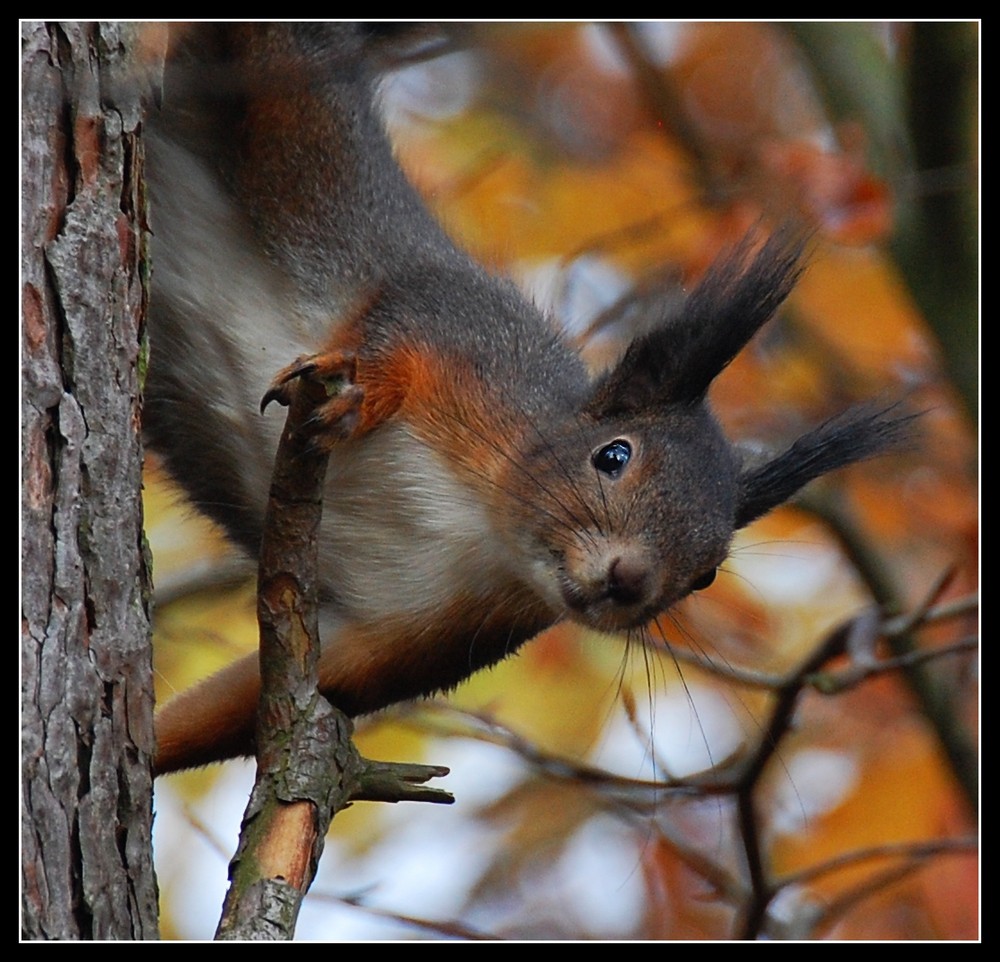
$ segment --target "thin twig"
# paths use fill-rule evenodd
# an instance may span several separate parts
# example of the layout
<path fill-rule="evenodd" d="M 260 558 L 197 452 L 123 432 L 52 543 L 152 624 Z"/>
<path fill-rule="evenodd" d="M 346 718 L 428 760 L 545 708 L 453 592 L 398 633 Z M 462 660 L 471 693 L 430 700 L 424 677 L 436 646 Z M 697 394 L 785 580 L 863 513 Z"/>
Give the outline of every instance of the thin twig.
<path fill-rule="evenodd" d="M 343 896 L 315 890 L 310 893 L 310 900 L 319 900 L 353 907 L 367 914 L 451 938 L 473 941 L 487 941 L 502 940 L 500 936 L 474 929 L 455 920 L 437 921 L 399 913 L 366 904 L 360 896 Z"/>
<path fill-rule="evenodd" d="M 805 884 L 827 874 L 868 861 L 890 858 L 904 858 L 914 860 L 923 860 L 941 854 L 968 854 L 978 851 L 979 842 L 975 836 L 960 836 L 958 837 L 906 842 L 888 843 L 856 850 L 828 858 L 822 862 L 783 877 L 775 885 L 775 889 Z"/>
<path fill-rule="evenodd" d="M 953 693 L 928 670 L 925 663 L 918 662 L 902 667 L 903 676 L 919 702 L 922 710 L 935 732 L 954 776 L 972 813 L 978 814 L 978 756 L 974 745 L 959 721 L 959 714 Z M 822 495 L 814 489 L 805 494 L 802 500 L 805 507 L 826 523 L 837 538 L 878 605 L 888 614 L 898 613 L 904 606 L 901 593 L 895 583 L 890 566 L 857 526 L 836 495 L 831 490 Z M 918 649 L 914 633 L 910 630 L 888 635 L 889 646 L 895 657 L 909 656 Z"/>

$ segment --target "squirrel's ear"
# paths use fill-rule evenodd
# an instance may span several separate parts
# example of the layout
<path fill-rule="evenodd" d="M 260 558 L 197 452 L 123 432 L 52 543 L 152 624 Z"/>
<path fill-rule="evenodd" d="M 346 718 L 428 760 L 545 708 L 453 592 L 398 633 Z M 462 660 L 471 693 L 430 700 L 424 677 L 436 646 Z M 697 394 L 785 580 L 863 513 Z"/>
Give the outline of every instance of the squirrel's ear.
<path fill-rule="evenodd" d="M 755 255 L 750 252 L 757 237 L 751 233 L 738 246 L 709 269 L 677 317 L 633 341 L 617 366 L 598 383 L 588 410 L 599 418 L 657 410 L 670 403 L 695 403 L 703 398 L 711 383 L 785 300 L 801 274 L 802 238 L 785 231 L 773 235 Z"/>
<path fill-rule="evenodd" d="M 740 476 L 735 528 L 742 528 L 785 501 L 808 482 L 834 469 L 873 457 L 893 447 L 905 446 L 913 437 L 913 421 L 920 414 L 900 413 L 899 404 L 883 408 L 864 405 L 848 411 L 818 426 L 801 437 L 782 453 L 763 463 L 743 469 Z"/>

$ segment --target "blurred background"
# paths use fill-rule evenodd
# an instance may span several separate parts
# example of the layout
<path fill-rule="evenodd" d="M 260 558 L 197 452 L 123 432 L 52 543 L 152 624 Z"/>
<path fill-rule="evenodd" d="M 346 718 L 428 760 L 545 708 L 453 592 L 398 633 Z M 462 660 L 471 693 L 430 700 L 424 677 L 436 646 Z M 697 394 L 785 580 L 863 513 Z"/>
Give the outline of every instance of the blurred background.
<path fill-rule="evenodd" d="M 754 449 L 773 448 L 858 401 L 873 398 L 924 412 L 912 448 L 818 481 L 795 502 L 741 532 L 717 581 L 665 618 L 646 649 L 569 625 L 555 628 L 445 700 L 401 708 L 358 723 L 357 743 L 367 757 L 448 764 L 455 806 L 358 804 L 338 816 L 298 929 L 298 938 L 729 939 L 972 939 L 978 936 L 978 465 L 978 23 L 654 23 L 445 25 L 405 52 L 383 86 L 386 116 L 403 165 L 456 241 L 494 270 L 510 274 L 574 338 L 595 370 L 613 361 L 656 303 L 678 301 L 714 258 L 750 231 L 793 224 L 811 233 L 808 271 L 786 306 L 713 386 L 712 402 L 729 435 Z M 252 569 L 187 505 L 147 454 L 147 528 L 155 559 L 158 699 L 163 700 L 256 645 Z M 208 938 L 214 932 L 253 768 L 240 761 L 158 781 L 156 843 L 165 937 Z"/>

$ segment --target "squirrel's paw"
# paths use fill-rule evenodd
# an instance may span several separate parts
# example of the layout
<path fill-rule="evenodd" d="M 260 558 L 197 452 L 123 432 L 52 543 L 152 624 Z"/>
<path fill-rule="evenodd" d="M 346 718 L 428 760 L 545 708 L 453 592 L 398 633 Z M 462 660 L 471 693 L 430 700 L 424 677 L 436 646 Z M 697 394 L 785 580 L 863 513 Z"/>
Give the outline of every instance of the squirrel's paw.
<path fill-rule="evenodd" d="M 314 412 L 305 423 L 306 429 L 314 434 L 313 444 L 322 449 L 328 449 L 339 441 L 347 439 L 354 434 L 359 422 L 361 405 L 364 398 L 364 389 L 355 382 L 357 363 L 354 353 L 332 351 L 301 357 L 277 373 L 261 402 L 261 413 L 272 400 L 286 406 L 290 403 L 292 384 L 299 379 L 321 387 L 326 399 L 318 402 Z"/>

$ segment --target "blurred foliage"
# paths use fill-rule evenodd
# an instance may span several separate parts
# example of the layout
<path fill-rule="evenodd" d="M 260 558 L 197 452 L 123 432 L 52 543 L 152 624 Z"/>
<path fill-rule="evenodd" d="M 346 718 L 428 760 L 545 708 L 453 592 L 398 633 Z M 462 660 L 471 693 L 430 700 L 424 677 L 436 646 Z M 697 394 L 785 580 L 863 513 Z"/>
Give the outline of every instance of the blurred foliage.
<path fill-rule="evenodd" d="M 978 868 L 974 853 L 978 692 L 975 651 L 978 528 L 976 444 L 978 309 L 978 25 L 974 23 L 823 24 L 697 23 L 448 26 L 442 43 L 405 63 L 385 84 L 386 109 L 401 161 L 455 239 L 493 268 L 510 273 L 581 343 L 595 368 L 607 363 L 640 321 L 643 295 L 669 301 L 750 228 L 795 224 L 812 234 L 809 270 L 785 309 L 712 388 L 718 417 L 749 448 L 776 445 L 861 398 L 898 399 L 924 414 L 915 448 L 816 483 L 801 507 L 784 509 L 741 533 L 717 584 L 665 618 L 650 649 L 562 625 L 454 693 L 449 708 L 404 709 L 360 724 L 359 745 L 371 757 L 452 763 L 460 805 L 448 811 L 361 805 L 338 817 L 301 936 L 702 939 L 750 936 L 856 939 L 971 939 L 978 934 Z M 220 566 L 220 541 L 169 501 L 155 468 L 146 482 L 158 587 L 178 585 L 158 614 L 157 659 L 162 698 L 254 644 L 252 578 L 233 588 L 231 570 Z M 192 838 L 216 832 L 217 771 L 169 778 L 159 786 L 164 933 L 204 937 L 189 908 L 208 876 L 225 883 L 225 854 L 195 858 Z M 200 815 L 178 819 L 161 813 L 182 800 Z M 925 613 L 893 635 L 891 615 Z M 824 649 L 817 676 L 795 669 Z M 786 699 L 787 723 L 768 729 Z"/>

